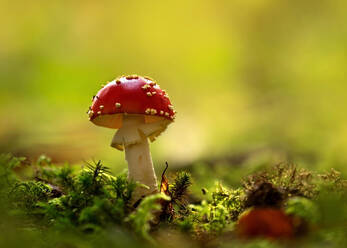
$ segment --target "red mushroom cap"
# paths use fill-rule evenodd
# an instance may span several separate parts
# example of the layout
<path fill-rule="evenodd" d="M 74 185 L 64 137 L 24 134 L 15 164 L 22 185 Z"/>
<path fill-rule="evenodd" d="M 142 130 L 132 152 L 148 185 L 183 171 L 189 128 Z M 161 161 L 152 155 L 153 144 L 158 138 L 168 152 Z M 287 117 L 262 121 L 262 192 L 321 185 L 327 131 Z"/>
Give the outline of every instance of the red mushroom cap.
<path fill-rule="evenodd" d="M 240 237 L 249 238 L 265 237 L 274 239 L 283 238 L 288 238 L 292 237 L 294 233 L 292 219 L 288 216 L 280 209 L 266 208 L 255 208 L 240 217 L 237 227 L 238 233 Z"/>
<path fill-rule="evenodd" d="M 117 129 L 122 126 L 122 118 L 124 114 L 129 114 L 144 115 L 145 124 L 168 119 L 166 120 L 173 121 L 175 117 L 175 112 L 167 94 L 164 90 L 160 89 L 159 85 L 153 80 L 147 77 L 142 77 L 135 75 L 131 76 L 123 76 L 112 81 L 102 88 L 93 99 L 93 102 L 88 113 L 91 121 L 97 125 Z"/>

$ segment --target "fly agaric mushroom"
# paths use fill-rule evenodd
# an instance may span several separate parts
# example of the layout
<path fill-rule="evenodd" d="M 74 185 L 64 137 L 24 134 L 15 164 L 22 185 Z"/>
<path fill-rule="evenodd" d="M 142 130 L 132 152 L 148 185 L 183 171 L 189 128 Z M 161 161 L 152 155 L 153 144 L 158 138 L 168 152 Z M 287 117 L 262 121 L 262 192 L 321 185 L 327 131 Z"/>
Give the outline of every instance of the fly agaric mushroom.
<path fill-rule="evenodd" d="M 111 146 L 119 150 L 125 150 L 125 158 L 128 164 L 128 179 L 136 181 L 149 187 L 148 188 L 138 187 L 133 194 L 133 199 L 139 199 L 141 196 L 158 192 L 157 181 L 152 161 L 148 139 L 153 142 L 167 127 L 175 119 L 175 112 L 168 96 L 165 91 L 160 89 L 159 85 L 153 80 L 147 77 L 142 77 L 135 75 L 130 76 L 123 76 L 110 82 L 101 89 L 93 99 L 93 103 L 88 112 L 89 118 L 95 125 L 114 129 L 118 129 L 111 142 Z"/>

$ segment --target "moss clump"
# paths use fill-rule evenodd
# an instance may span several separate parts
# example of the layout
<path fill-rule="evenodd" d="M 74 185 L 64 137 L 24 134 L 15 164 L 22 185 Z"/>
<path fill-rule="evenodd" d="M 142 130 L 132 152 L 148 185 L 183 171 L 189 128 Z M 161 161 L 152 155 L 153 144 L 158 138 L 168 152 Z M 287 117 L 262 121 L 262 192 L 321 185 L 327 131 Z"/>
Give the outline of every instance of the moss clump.
<path fill-rule="evenodd" d="M 243 194 L 244 194 L 242 189 L 229 189 L 221 184 L 217 183 L 214 190 L 210 193 L 205 192 L 205 196 L 211 197 L 211 200 L 203 200 L 198 204 L 190 204 L 185 213 L 175 220 L 175 225 L 182 231 L 191 233 L 195 239 L 200 240 L 209 239 L 229 230 L 228 228 L 237 218 L 243 209 L 242 204 Z"/>
<path fill-rule="evenodd" d="M 289 164 L 280 164 L 270 168 L 248 176 L 243 181 L 243 187 L 249 194 L 251 197 L 251 193 L 255 190 L 259 190 L 263 187 L 267 194 L 271 194 L 280 201 L 284 200 L 290 197 L 296 196 L 300 196 L 304 197 L 311 198 L 317 195 L 318 191 L 317 187 L 317 183 L 312 172 L 303 168 L 298 168 L 297 166 Z M 271 200 L 266 197 L 262 199 L 265 201 Z M 274 201 L 272 204 L 276 204 Z"/>
<path fill-rule="evenodd" d="M 166 195 L 171 199 L 166 201 L 161 201 L 162 208 L 161 209 L 160 220 L 170 222 L 175 218 L 180 218 L 180 216 L 186 215 L 187 211 L 187 204 L 188 188 L 192 185 L 191 179 L 191 175 L 185 171 L 179 172 L 175 175 L 174 182 L 170 185 L 165 175 L 166 168 L 162 175 L 160 191 Z"/>
<path fill-rule="evenodd" d="M 29 181 L 27 182 L 16 182 L 12 189 L 9 193 L 9 197 L 12 201 L 14 208 L 22 208 L 28 211 L 34 210 L 39 202 L 47 202 L 51 198 L 52 194 L 52 188 L 48 185 L 41 182 Z"/>
<path fill-rule="evenodd" d="M 145 197 L 135 207 L 131 201 L 131 196 L 137 184 L 128 181 L 125 173 L 115 176 L 111 175 L 110 170 L 100 162 L 85 164 L 79 172 L 68 166 L 57 167 L 46 157 L 41 157 L 33 166 L 33 176 L 25 180 L 20 179 L 14 170 L 27 162 L 22 158 L 16 158 L 10 155 L 0 155 L 0 197 L 4 200 L 0 207 L 0 217 L 6 224 L 0 224 L 0 229 L 8 243 L 16 239 L 31 240 L 36 247 L 44 247 L 48 244 L 64 247 L 68 246 L 75 247 L 77 243 L 89 247 L 112 247 L 116 243 L 131 247 L 143 247 L 149 244 L 153 245 L 164 230 L 170 238 L 179 234 L 187 237 L 187 244 L 217 247 L 221 244 L 232 244 L 240 247 L 244 245 L 236 238 L 237 219 L 250 208 L 264 207 L 279 209 L 295 220 L 295 235 L 305 235 L 308 244 L 315 244 L 316 240 L 327 242 L 332 239 L 321 234 L 326 230 L 333 230 L 332 237 L 338 239 L 339 246 L 345 237 L 340 235 L 346 219 L 346 203 L 342 200 L 346 195 L 346 182 L 337 171 L 333 170 L 325 174 L 318 174 L 289 165 L 280 165 L 252 174 L 244 179 L 241 187 L 230 188 L 217 182 L 212 190 L 203 189 L 203 195 L 189 195 L 189 189 L 192 185 L 191 175 L 186 172 L 178 172 L 170 183 L 163 173 L 161 193 Z M 8 239 L 14 233 L 18 236 L 13 239 Z M 178 240 L 166 240 L 172 244 Z"/>
<path fill-rule="evenodd" d="M 143 199 L 137 208 L 134 212 L 130 214 L 127 220 L 132 223 L 133 228 L 136 233 L 150 241 L 154 241 L 149 234 L 150 228 L 151 228 L 150 224 L 155 218 L 155 211 L 159 211 L 161 208 L 159 204 L 159 200 L 170 201 L 171 199 L 170 197 L 162 193 L 161 194 L 157 194 L 148 196 Z"/>

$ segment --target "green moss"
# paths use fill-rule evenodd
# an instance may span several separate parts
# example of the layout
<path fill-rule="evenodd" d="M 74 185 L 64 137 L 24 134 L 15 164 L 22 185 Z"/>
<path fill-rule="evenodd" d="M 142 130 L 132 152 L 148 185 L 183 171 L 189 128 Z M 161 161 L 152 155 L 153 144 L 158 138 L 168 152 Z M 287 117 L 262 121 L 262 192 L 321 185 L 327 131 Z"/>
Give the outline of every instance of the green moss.
<path fill-rule="evenodd" d="M 26 182 L 16 182 L 9 193 L 9 196 L 15 208 L 23 208 L 29 211 L 37 207 L 37 203 L 42 202 L 47 202 L 50 197 L 52 192 L 52 188 L 41 182 L 30 181 Z"/>
<path fill-rule="evenodd" d="M 157 211 L 158 212 L 161 208 L 160 203 L 159 205 L 159 200 L 169 201 L 172 199 L 169 197 L 162 193 L 158 193 L 158 194 L 148 196 L 143 199 L 137 208 L 133 213 L 131 213 L 127 219 L 131 224 L 134 229 L 134 231 L 142 237 L 150 241 L 154 241 L 153 240 L 149 234 L 150 228 L 150 222 L 155 222 L 155 216 L 156 218 L 155 212 Z"/>
<path fill-rule="evenodd" d="M 297 216 L 308 222 L 313 223 L 317 223 L 320 217 L 319 214 L 319 210 L 316 203 L 313 202 L 313 201 L 303 197 L 294 197 L 289 199 L 286 203 L 285 210 L 287 214 Z"/>
<path fill-rule="evenodd" d="M 100 162 L 84 165 L 82 170 L 75 171 L 67 165 L 60 167 L 56 166 L 46 157 L 41 157 L 33 167 L 33 177 L 22 181 L 13 170 L 23 164 L 26 160 L 8 155 L 1 155 L 0 195 L 4 200 L 0 207 L 0 217 L 6 224 L 0 224 L 0 232 L 5 233 L 11 228 L 19 235 L 18 239 L 32 239 L 37 247 L 43 247 L 49 243 L 65 247 L 71 244 L 74 248 L 77 241 L 84 247 L 108 247 L 116 242 L 112 237 L 121 237 L 120 243 L 136 245 L 142 241 L 141 247 L 149 243 L 154 244 L 165 228 L 181 231 L 182 235 L 188 235 L 191 244 L 212 242 L 217 248 L 221 243 L 227 247 L 231 244 L 243 247 L 247 244 L 252 247 L 253 243 L 241 243 L 234 234 L 238 217 L 249 207 L 267 206 L 284 209 L 290 215 L 300 219 L 299 223 L 310 223 L 302 234 L 312 246 L 318 240 L 331 244 L 335 244 L 332 239 L 336 239 L 340 244 L 344 242 L 344 236 L 340 234 L 346 220 L 346 204 L 344 200 L 346 193 L 346 182 L 337 171 L 332 170 L 324 174 L 319 174 L 289 165 L 280 165 L 250 175 L 244 179 L 242 187 L 229 188 L 218 181 L 214 188 L 204 189 L 200 195 L 191 195 L 189 190 L 192 184 L 192 176 L 186 172 L 179 172 L 175 175 L 171 184 L 167 182 L 168 190 L 163 193 L 145 197 L 135 208 L 131 201 L 131 196 L 137 184 L 128 181 L 126 174 L 112 175 L 107 167 Z M 254 242 L 262 247 L 267 247 L 268 243 Z M 37 244 L 37 240 L 40 235 L 45 237 Z M 316 232 L 310 231 L 310 227 L 315 228 Z M 325 230 L 332 230 L 329 236 Z M 167 218 L 161 218 L 165 212 Z"/>
<path fill-rule="evenodd" d="M 191 175 L 188 173 L 184 171 L 177 173 L 173 184 L 170 188 L 170 198 L 171 196 L 173 202 L 180 206 L 184 207 L 186 198 L 188 193 L 188 189 L 191 185 L 192 184 Z"/>
<path fill-rule="evenodd" d="M 311 198 L 315 196 L 318 192 L 317 188 L 317 184 L 314 177 L 315 175 L 310 171 L 306 169 L 302 168 L 298 168 L 297 166 L 290 164 L 280 164 L 275 166 L 250 175 L 243 180 L 243 186 L 247 192 L 251 192 L 255 189 L 259 187 L 262 183 L 268 183 L 272 185 L 282 192 L 283 199 L 287 199 L 289 197 L 297 196 L 301 196 Z"/>

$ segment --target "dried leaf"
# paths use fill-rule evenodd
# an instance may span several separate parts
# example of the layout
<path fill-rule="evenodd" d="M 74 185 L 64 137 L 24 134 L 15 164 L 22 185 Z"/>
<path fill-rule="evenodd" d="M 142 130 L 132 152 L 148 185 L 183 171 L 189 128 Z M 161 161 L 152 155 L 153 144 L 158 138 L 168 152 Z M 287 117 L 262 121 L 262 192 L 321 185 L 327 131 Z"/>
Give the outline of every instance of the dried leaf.
<path fill-rule="evenodd" d="M 172 202 L 172 201 L 159 200 L 162 207 L 162 212 L 160 216 L 160 219 L 169 219 L 173 217 L 174 213 Z M 169 190 L 169 184 L 168 180 L 165 175 L 166 172 L 168 168 L 168 164 L 166 161 L 166 167 L 163 172 L 162 175 L 161 179 L 160 192 L 163 193 L 171 198 L 171 194 Z"/>
<path fill-rule="evenodd" d="M 169 184 L 167 179 L 165 175 L 166 172 L 168 168 L 168 164 L 166 161 L 166 167 L 163 172 L 161 178 L 160 192 L 165 193 L 163 194 L 167 195 L 171 194 L 169 192 Z"/>

